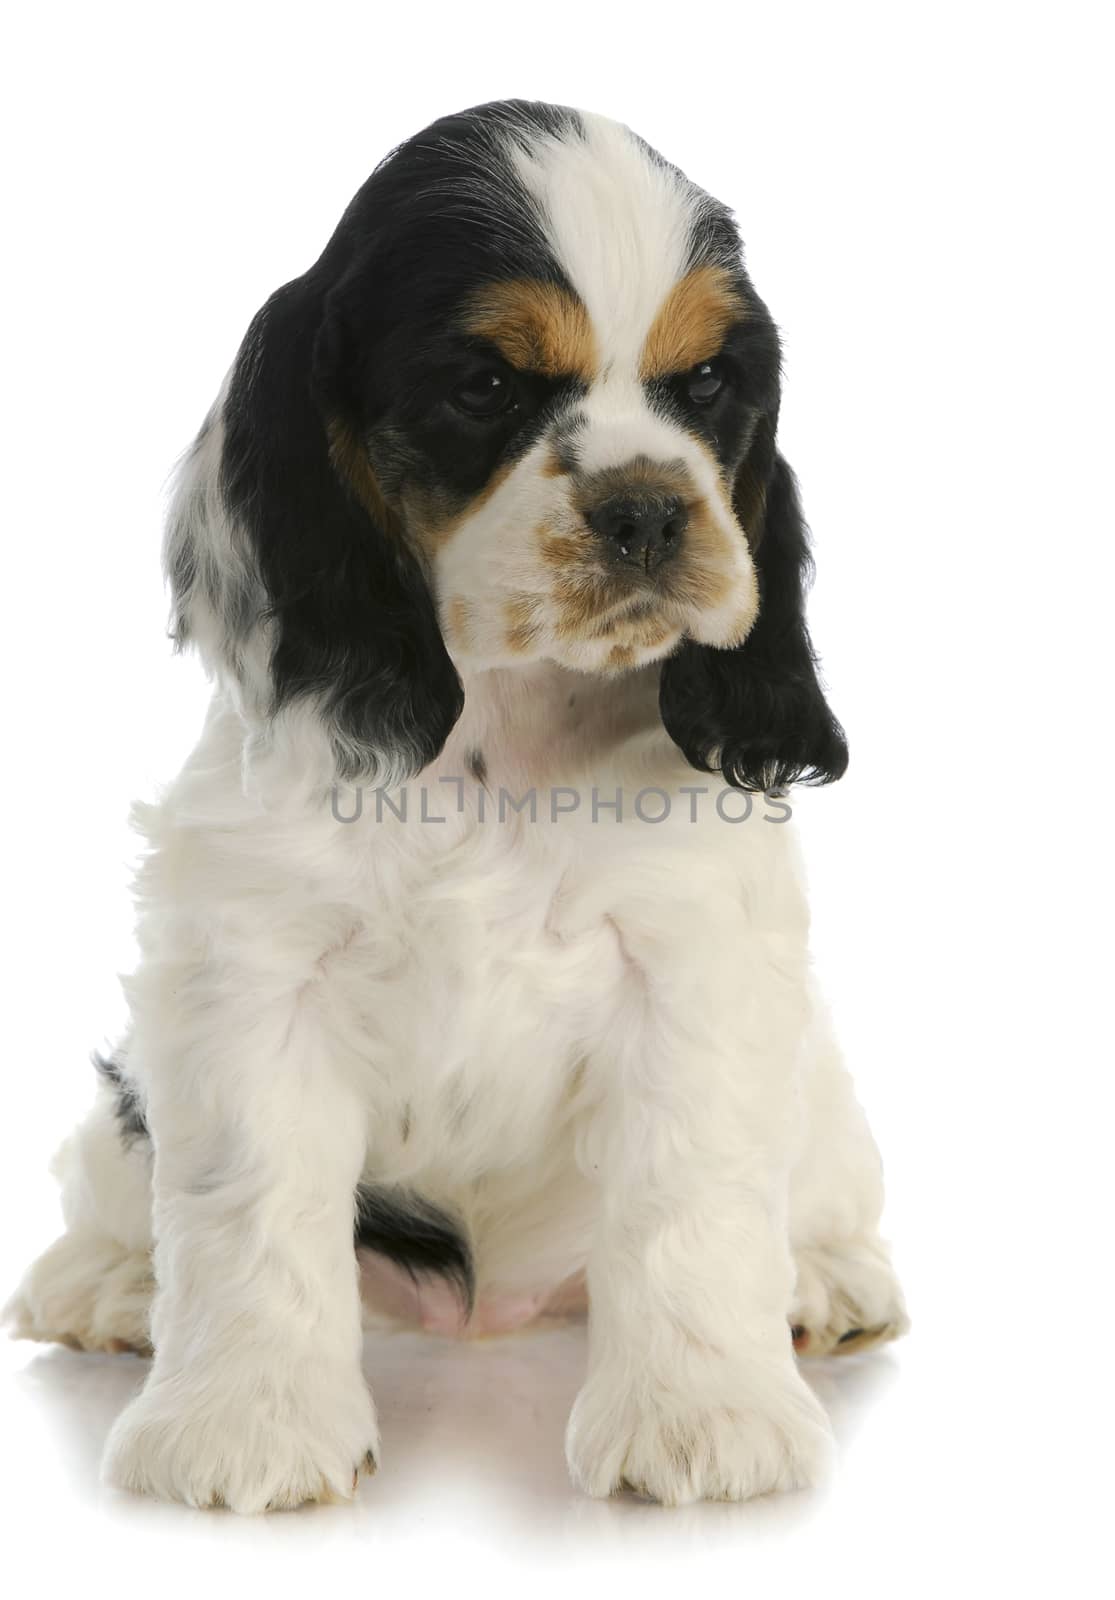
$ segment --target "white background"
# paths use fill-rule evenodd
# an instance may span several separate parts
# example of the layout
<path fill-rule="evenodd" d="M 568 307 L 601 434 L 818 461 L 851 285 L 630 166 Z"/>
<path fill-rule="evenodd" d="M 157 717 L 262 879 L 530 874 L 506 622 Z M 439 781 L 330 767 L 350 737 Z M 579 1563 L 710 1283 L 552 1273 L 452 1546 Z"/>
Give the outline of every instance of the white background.
<path fill-rule="evenodd" d="M 577 4 L 340 6 L 29 6 L 6 26 L 3 94 L 4 207 L 3 792 L 8 954 L 0 1287 L 5 1292 L 59 1224 L 46 1161 L 90 1096 L 87 1055 L 122 1019 L 115 974 L 131 964 L 127 806 L 175 772 L 198 726 L 206 693 L 196 664 L 171 658 L 157 555 L 164 479 L 207 408 L 251 315 L 272 289 L 307 266 L 377 158 L 440 113 L 510 94 L 581 104 L 627 121 L 739 214 L 753 277 L 786 333 L 783 447 L 800 475 L 819 556 L 812 625 L 854 754 L 847 780 L 798 803 L 813 880 L 817 960 L 889 1166 L 889 1224 L 916 1327 L 901 1348 L 812 1370 L 835 1419 L 843 1457 L 832 1489 L 763 1505 L 682 1510 L 581 1501 L 566 1484 L 559 1441 L 584 1352 L 577 1329 L 464 1348 L 402 1338 L 368 1346 L 385 1426 L 384 1465 L 356 1505 L 252 1522 L 135 1502 L 97 1487 L 98 1447 L 142 1370 L 135 1361 L 0 1345 L 4 1569 L 42 1590 L 189 1592 L 252 1582 L 274 1594 L 622 1586 L 649 1593 L 854 1594 L 1099 1593 L 1112 1578 L 1104 1538 L 1113 1428 L 1105 1377 L 1110 1329 L 1109 831 L 1112 352 L 1108 79 L 1098 5 Z"/>

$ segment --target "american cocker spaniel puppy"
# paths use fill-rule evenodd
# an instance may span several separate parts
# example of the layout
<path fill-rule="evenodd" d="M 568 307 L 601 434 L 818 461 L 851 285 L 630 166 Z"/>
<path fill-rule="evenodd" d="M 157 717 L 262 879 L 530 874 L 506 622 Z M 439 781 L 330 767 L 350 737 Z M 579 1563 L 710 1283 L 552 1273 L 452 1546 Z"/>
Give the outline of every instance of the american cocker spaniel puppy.
<path fill-rule="evenodd" d="M 743 1497 L 811 1482 L 826 1458 L 830 1431 L 794 1355 L 863 1348 L 904 1329 L 903 1302 L 879 1234 L 880 1162 L 808 974 L 806 906 L 785 795 L 793 781 L 827 783 L 845 770 L 846 742 L 820 688 L 802 605 L 810 558 L 793 477 L 778 451 L 779 335 L 745 271 L 732 215 L 621 125 L 559 107 L 506 101 L 440 120 L 392 153 L 357 193 L 316 265 L 267 300 L 181 470 L 165 542 L 177 642 L 197 648 L 216 685 L 201 741 L 162 801 L 137 812 L 149 849 L 138 878 L 140 968 L 128 982 L 131 1030 L 101 1069 L 97 1104 L 59 1156 L 67 1231 L 30 1270 L 8 1311 L 16 1333 L 90 1348 L 153 1351 L 147 1383 L 110 1433 L 105 1471 L 116 1484 L 243 1512 L 349 1495 L 380 1453 L 375 1408 L 361 1368 L 361 1321 L 420 1322 L 443 1333 L 499 1331 L 588 1296 L 588 1369 L 566 1435 L 573 1480 L 593 1496 L 628 1486 L 664 1502 Z"/>

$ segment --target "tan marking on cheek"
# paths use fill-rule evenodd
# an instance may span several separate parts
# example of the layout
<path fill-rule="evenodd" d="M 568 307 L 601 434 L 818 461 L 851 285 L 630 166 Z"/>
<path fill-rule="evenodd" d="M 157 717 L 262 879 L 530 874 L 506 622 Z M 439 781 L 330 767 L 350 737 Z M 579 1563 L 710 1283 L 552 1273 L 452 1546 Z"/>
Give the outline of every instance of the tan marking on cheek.
<path fill-rule="evenodd" d="M 706 460 L 715 477 L 723 514 L 729 523 L 740 529 L 753 555 L 752 535 L 740 511 L 737 501 L 738 477 L 734 484 L 724 464 L 704 440 L 694 440 L 695 444 Z M 761 492 L 761 502 L 765 509 L 765 487 Z M 723 536 L 714 528 L 715 537 Z"/>
<path fill-rule="evenodd" d="M 330 460 L 336 472 L 347 482 L 366 511 L 381 528 L 390 532 L 400 532 L 399 519 L 387 504 L 365 448 L 356 433 L 348 423 L 339 418 L 332 418 L 326 423 Z"/>
<path fill-rule="evenodd" d="M 632 630 L 632 644 L 640 650 L 657 649 L 677 634 L 678 628 L 659 619 L 653 618 Z"/>
<path fill-rule="evenodd" d="M 555 628 L 557 636 L 564 639 L 583 638 L 600 615 L 629 592 L 621 578 L 618 582 L 601 569 L 591 535 L 587 530 L 571 534 L 557 533 L 544 527 L 540 531 L 540 563 L 550 579 L 550 592 L 558 612 Z"/>
<path fill-rule="evenodd" d="M 551 377 L 573 376 L 590 383 L 598 368 L 596 342 L 588 315 L 582 301 L 561 286 L 531 279 L 517 279 L 487 285 L 474 296 L 464 321 L 465 332 L 489 340 L 513 367 Z"/>
<path fill-rule="evenodd" d="M 746 460 L 737 475 L 732 501 L 732 509 L 743 530 L 753 557 L 757 551 L 761 542 L 766 518 L 767 489 L 765 483 L 756 477 L 749 464 Z"/>
<path fill-rule="evenodd" d="M 470 647 L 473 639 L 473 617 L 471 605 L 462 596 L 455 596 L 449 601 L 446 611 L 446 626 L 451 642 L 466 650 Z"/>
<path fill-rule="evenodd" d="M 757 578 L 753 564 L 740 565 L 739 556 L 747 553 L 743 532 L 725 500 L 721 508 L 727 519 L 727 526 L 717 519 L 703 499 L 692 509 L 681 559 L 667 570 L 663 584 L 663 599 L 669 613 L 681 620 L 686 631 L 703 638 L 701 616 L 716 613 L 716 640 L 705 639 L 727 648 L 742 641 L 754 623 L 758 605 Z"/>
<path fill-rule="evenodd" d="M 415 542 L 428 556 L 433 556 L 449 542 L 464 523 L 486 505 L 510 476 L 514 463 L 504 463 L 497 467 L 480 491 L 463 505 L 458 501 L 449 503 L 435 491 L 405 482 L 399 494 L 407 525 Z"/>
<path fill-rule="evenodd" d="M 540 540 L 540 552 L 542 564 L 555 576 L 560 577 L 570 568 L 583 561 L 587 553 L 591 535 L 585 529 L 584 534 L 557 533 L 543 524 L 539 530 Z"/>
<path fill-rule="evenodd" d="M 680 558 L 665 574 L 664 585 L 671 600 L 696 609 L 714 609 L 726 602 L 731 588 L 734 567 L 728 534 L 715 521 L 705 503 L 701 501 L 691 508 Z"/>
<path fill-rule="evenodd" d="M 590 573 L 568 575 L 555 583 L 553 593 L 559 614 L 555 627 L 556 636 L 563 639 L 583 639 L 594 633 L 593 623 L 599 623 L 610 602 L 610 587 L 602 575 Z"/>
<path fill-rule="evenodd" d="M 729 329 L 746 311 L 745 303 L 733 285 L 730 274 L 723 267 L 705 266 L 694 270 L 675 284 L 661 306 L 644 342 L 639 369 L 641 379 L 646 380 L 684 372 L 717 354 Z"/>
<path fill-rule="evenodd" d="M 449 506 L 433 491 L 405 483 L 398 493 L 406 526 L 414 543 L 430 558 L 451 538 L 461 519 L 457 508 Z"/>
<path fill-rule="evenodd" d="M 538 603 L 529 595 L 516 595 L 506 602 L 505 609 L 507 648 L 514 653 L 523 654 L 530 650 L 541 631 Z"/>
<path fill-rule="evenodd" d="M 679 560 L 665 573 L 665 587 L 670 598 L 688 609 L 716 609 L 725 603 L 735 582 L 738 569 L 734 559 L 733 542 L 736 537 L 745 538 L 732 504 L 731 488 L 722 463 L 703 441 L 695 441 L 715 476 L 722 520 L 718 520 L 705 496 L 698 496 L 688 501 L 689 519 Z"/>
<path fill-rule="evenodd" d="M 625 644 L 618 644 L 613 646 L 605 660 L 605 667 L 612 670 L 621 671 L 632 666 L 636 660 L 636 650 L 633 645 Z"/>

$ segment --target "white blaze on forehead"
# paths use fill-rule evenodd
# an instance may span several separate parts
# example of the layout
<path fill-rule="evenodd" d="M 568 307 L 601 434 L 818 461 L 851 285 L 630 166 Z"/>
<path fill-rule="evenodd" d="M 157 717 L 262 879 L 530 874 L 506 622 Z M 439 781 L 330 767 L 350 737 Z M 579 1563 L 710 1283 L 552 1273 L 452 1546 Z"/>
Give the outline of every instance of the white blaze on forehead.
<path fill-rule="evenodd" d="M 512 153 L 521 178 L 539 206 L 554 255 L 590 314 L 605 372 L 634 376 L 649 329 L 669 291 L 688 268 L 692 230 L 704 198 L 674 171 L 657 161 L 626 127 L 596 115 L 582 114 L 583 139 L 573 128 L 559 137 L 544 136 L 527 151 L 515 146 Z"/>
<path fill-rule="evenodd" d="M 594 385 L 578 404 L 580 425 L 575 437 L 577 467 L 583 474 L 621 468 L 638 455 L 661 461 L 683 460 L 693 476 L 715 478 L 708 458 L 689 434 L 652 411 L 638 378 L 625 374 Z"/>

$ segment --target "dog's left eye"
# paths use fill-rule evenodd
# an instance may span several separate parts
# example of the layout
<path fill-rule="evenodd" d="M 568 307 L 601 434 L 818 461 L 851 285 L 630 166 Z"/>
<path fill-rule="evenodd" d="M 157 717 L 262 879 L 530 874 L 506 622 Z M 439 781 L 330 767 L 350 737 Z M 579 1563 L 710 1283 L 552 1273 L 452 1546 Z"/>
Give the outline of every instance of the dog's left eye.
<path fill-rule="evenodd" d="M 457 408 L 469 415 L 482 418 L 494 417 L 510 409 L 514 401 L 514 385 L 508 375 L 493 368 L 486 368 L 471 375 L 453 390 L 453 401 Z"/>
<path fill-rule="evenodd" d="M 715 359 L 697 364 L 689 373 L 685 381 L 687 394 L 691 402 L 698 405 L 707 405 L 718 396 L 724 385 L 724 378 L 721 366 Z"/>

